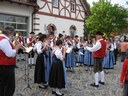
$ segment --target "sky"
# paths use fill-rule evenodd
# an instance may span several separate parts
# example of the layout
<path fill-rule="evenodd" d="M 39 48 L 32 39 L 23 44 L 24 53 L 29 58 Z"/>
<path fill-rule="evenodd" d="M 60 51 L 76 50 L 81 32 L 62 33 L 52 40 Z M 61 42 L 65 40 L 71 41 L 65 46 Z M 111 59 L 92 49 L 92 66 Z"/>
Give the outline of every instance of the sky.
<path fill-rule="evenodd" d="M 126 6 L 126 1 L 128 1 L 128 0 L 111 0 L 111 3 L 114 4 L 118 4 L 125 7 L 126 9 L 128 6 L 127 4 Z M 93 1 L 96 2 L 100 0 L 87 0 L 87 1 L 92 7 L 92 3 Z"/>

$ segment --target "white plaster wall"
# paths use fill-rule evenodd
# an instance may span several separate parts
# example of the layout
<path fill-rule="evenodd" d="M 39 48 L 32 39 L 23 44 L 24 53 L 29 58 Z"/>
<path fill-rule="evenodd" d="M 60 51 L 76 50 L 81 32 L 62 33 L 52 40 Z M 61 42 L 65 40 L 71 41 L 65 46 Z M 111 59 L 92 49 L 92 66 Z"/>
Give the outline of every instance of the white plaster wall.
<path fill-rule="evenodd" d="M 41 19 L 37 21 L 39 22 L 36 21 L 36 23 L 39 23 L 41 25 L 36 25 L 35 27 L 36 29 L 40 29 L 40 31 L 36 31 L 36 34 L 40 32 L 46 33 L 45 32 L 44 28 L 45 30 L 44 26 L 46 25 L 46 26 L 50 24 L 50 23 L 54 24 L 57 28 L 57 30 L 56 35 L 60 33 L 62 33 L 62 31 L 65 31 L 67 35 L 71 34 L 69 33 L 69 29 L 71 25 L 75 25 L 77 29 L 77 35 L 82 36 L 83 36 L 83 29 L 84 27 L 83 26 L 84 22 L 82 22 L 71 20 L 60 18 L 59 18 L 48 16 L 37 14 L 36 13 L 36 18 L 40 18 Z"/>
<path fill-rule="evenodd" d="M 28 26 L 29 24 L 28 30 L 30 33 L 32 26 L 31 27 L 32 24 L 32 15 L 31 15 L 33 11 L 33 8 L 31 7 L 29 7 L 25 5 L 21 5 L 14 3 L 4 2 L 0 2 L 0 14 L 5 14 L 14 15 L 21 16 L 25 16 L 29 18 L 29 21 L 28 24 L 29 22 Z"/>
<path fill-rule="evenodd" d="M 62 5 L 61 4 L 59 6 L 60 9 L 57 9 L 57 8 L 53 8 L 53 14 L 55 14 L 55 15 L 59 15 L 59 10 L 61 10 L 60 14 L 62 16 L 70 17 L 69 13 L 71 13 L 71 18 L 76 18 L 76 16 L 77 14 L 74 13 L 73 12 L 71 12 L 71 6 L 69 6 L 70 5 L 70 2 L 66 2 L 66 7 L 68 6 L 68 8 L 67 8 L 69 10 L 69 12 L 66 10 L 66 15 L 65 15 L 65 9 L 61 10 L 63 8 L 63 6 L 65 6 L 65 1 L 64 0 L 61 0 Z M 50 11 L 52 12 L 52 3 L 48 3 L 48 5 L 47 4 L 45 5 L 45 3 L 46 1 L 38 0 L 37 3 L 40 6 L 41 9 L 38 11 L 45 12 L 45 13 L 50 13 Z M 82 17 L 84 17 L 86 15 L 84 14 L 84 10 L 82 6 L 80 6 L 81 4 L 79 0 L 76 0 L 76 3 L 79 4 L 79 7 L 77 6 L 76 9 L 83 11 L 83 12 L 81 12 L 81 15 L 79 14 L 79 15 L 77 19 L 80 19 L 83 20 L 83 18 Z M 49 2 L 52 2 L 52 0 L 48 0 Z M 45 5 L 45 7 L 44 8 L 42 8 Z M 49 5 L 49 8 L 48 8 L 48 5 Z M 51 10 L 49 11 L 49 9 Z M 77 11 L 78 14 L 78 11 Z M 82 14 L 82 17 L 81 17 Z M 62 5 L 64 5 L 62 6 Z M 69 1 L 70 1 L 70 0 Z"/>

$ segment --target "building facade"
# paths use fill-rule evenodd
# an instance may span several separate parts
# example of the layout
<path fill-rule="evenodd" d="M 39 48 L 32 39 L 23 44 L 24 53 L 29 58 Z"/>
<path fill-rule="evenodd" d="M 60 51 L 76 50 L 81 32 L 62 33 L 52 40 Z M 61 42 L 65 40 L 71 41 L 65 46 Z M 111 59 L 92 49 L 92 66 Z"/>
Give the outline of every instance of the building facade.
<path fill-rule="evenodd" d="M 60 32 L 61 33 L 65 32 L 66 35 L 70 35 L 72 36 L 76 35 L 83 36 L 85 19 L 85 16 L 88 15 L 88 11 L 85 4 L 86 0 L 0 0 L 0 29 L 2 26 L 2 28 L 8 25 L 13 25 L 16 30 L 23 33 L 23 35 L 28 35 L 29 32 L 33 31 L 37 34 L 40 32 L 45 33 L 47 34 L 52 33 L 57 36 Z"/>
<path fill-rule="evenodd" d="M 34 27 L 36 32 L 42 32 L 51 33 L 51 32 L 55 34 L 56 35 L 65 31 L 65 34 L 70 35 L 72 36 L 77 34 L 78 35 L 83 36 L 84 28 L 84 19 L 87 14 L 89 14 L 86 12 L 88 12 L 85 5 L 84 0 L 38 0 L 37 3 L 39 7 L 39 9 L 37 13 L 36 11 L 35 18 L 38 19 L 34 21 L 35 23 L 35 27 Z"/>
<path fill-rule="evenodd" d="M 0 0 L 0 28 L 4 28 L 6 26 L 14 26 L 14 27 L 17 32 L 21 32 L 22 34 L 26 36 L 26 34 L 27 36 L 29 32 L 33 30 L 32 29 L 33 23 L 32 25 L 33 19 L 33 15 L 34 11 L 38 5 L 37 5 L 35 0 Z"/>

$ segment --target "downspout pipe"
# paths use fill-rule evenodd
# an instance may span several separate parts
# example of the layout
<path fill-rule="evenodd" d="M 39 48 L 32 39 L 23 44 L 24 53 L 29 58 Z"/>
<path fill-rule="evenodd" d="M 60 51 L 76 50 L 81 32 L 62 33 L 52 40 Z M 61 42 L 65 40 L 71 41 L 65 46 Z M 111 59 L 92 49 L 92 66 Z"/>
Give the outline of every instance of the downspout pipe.
<path fill-rule="evenodd" d="M 32 17 L 31 15 L 32 19 L 31 27 L 32 25 L 31 30 L 32 31 L 34 31 L 33 28 L 34 19 L 33 19 L 36 12 L 38 12 L 39 8 L 38 4 L 37 6 L 32 7 L 34 8 L 34 9 L 32 13 Z M 37 3 L 37 0 L 34 2 Z"/>

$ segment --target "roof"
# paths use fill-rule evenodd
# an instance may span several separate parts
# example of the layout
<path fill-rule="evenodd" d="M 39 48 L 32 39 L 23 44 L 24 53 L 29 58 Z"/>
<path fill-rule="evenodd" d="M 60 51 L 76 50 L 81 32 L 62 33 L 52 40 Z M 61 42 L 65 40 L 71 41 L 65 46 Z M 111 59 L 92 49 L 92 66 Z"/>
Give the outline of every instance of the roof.
<path fill-rule="evenodd" d="M 4 1 L 8 1 L 8 2 L 21 4 L 34 7 L 34 8 L 38 8 L 38 6 L 36 2 L 36 0 L 25 0 L 27 1 L 23 0 L 25 1 L 21 0 L 23 1 L 19 0 L 1 0 Z"/>
<path fill-rule="evenodd" d="M 86 15 L 89 15 L 90 14 L 90 10 L 88 4 L 86 0 L 80 0 L 81 3 L 85 11 Z"/>

